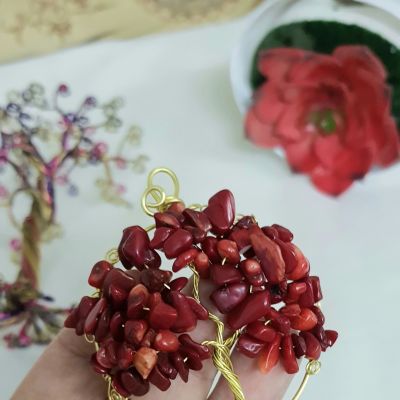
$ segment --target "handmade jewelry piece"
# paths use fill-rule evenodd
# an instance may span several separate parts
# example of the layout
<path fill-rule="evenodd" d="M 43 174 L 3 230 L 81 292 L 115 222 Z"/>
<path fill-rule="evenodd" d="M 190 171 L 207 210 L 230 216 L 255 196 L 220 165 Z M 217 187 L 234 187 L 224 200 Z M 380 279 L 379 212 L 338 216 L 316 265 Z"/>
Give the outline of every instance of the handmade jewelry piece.
<path fill-rule="evenodd" d="M 20 233 L 20 238 L 11 239 L 12 258 L 19 267 L 18 274 L 14 282 L 8 284 L 0 275 L 0 329 L 17 324 L 21 325 L 17 333 L 11 332 L 4 336 L 8 347 L 25 347 L 33 343 L 47 343 L 60 328 L 68 310 L 49 307 L 45 303 L 53 299 L 41 292 L 39 278 L 42 243 L 59 236 L 62 230 L 56 218 L 58 205 L 56 198 L 58 186 L 63 186 L 72 195 L 77 195 L 78 189 L 70 177 L 75 167 L 87 165 L 103 165 L 105 176 L 96 182 L 102 196 L 106 201 L 119 205 L 129 205 L 123 196 L 124 186 L 116 182 L 113 176 L 113 167 L 128 168 L 140 173 L 144 170 L 147 157 L 143 155 L 132 158 L 126 157 L 126 149 L 140 142 L 140 129 L 133 126 L 122 139 L 116 153 L 109 151 L 107 142 L 99 140 L 99 134 L 117 131 L 122 124 L 118 116 L 123 101 L 119 97 L 102 104 L 93 96 L 87 96 L 74 112 L 66 111 L 61 100 L 70 95 L 70 88 L 64 84 L 59 85 L 51 99 L 46 93 L 42 85 L 34 83 L 23 90 L 11 92 L 8 97 L 8 102 L 4 107 L 0 105 L 0 173 L 15 172 L 15 178 L 8 180 L 10 184 L 8 188 L 0 182 L 0 206 L 6 206 L 12 223 Z M 18 221 L 14 211 L 16 200 L 25 194 L 30 200 L 30 209 L 22 221 Z"/>
<path fill-rule="evenodd" d="M 64 322 L 66 327 L 75 329 L 77 335 L 83 335 L 96 346 L 90 362 L 93 369 L 104 377 L 108 385 L 108 399 L 121 400 L 131 395 L 140 396 L 146 394 L 152 385 L 165 392 L 177 376 L 187 383 L 190 370 L 201 370 L 203 361 L 210 357 L 229 385 L 235 400 L 245 400 L 238 376 L 234 372 L 230 357 L 233 347 L 246 357 L 257 358 L 260 371 L 268 374 L 280 361 L 287 373 L 293 374 L 299 371 L 298 359 L 305 357 L 309 360 L 304 378 L 293 400 L 299 399 L 310 376 L 318 373 L 321 365 L 319 360 L 321 353 L 334 344 L 338 336 L 337 332 L 323 329 L 325 319 L 319 305 L 322 295 L 319 278 L 311 275 L 309 262 L 297 246 L 292 243 L 293 235 L 288 229 L 278 225 L 260 226 L 253 215 L 236 215 L 234 198 L 230 190 L 222 190 L 210 198 L 207 207 L 197 204 L 186 207 L 179 197 L 179 184 L 175 174 L 167 168 L 157 168 L 150 173 L 147 187 L 142 198 L 142 206 L 146 214 L 154 218 L 154 224 L 145 229 L 139 226 L 130 226 L 124 230 L 119 247 L 108 252 L 106 258 L 93 265 L 88 281 L 96 290 L 92 296 L 85 296 Z M 215 324 L 216 336 L 199 344 L 189 334 L 196 329 L 198 320 L 210 320 Z M 205 279 L 215 286 L 210 298 L 222 316 L 214 315 L 202 305 L 199 288 Z M 169 196 L 162 187 L 154 184 L 154 176 L 167 173 L 174 185 L 174 192 Z M 191 295 L 184 291 L 189 281 L 186 277 L 174 277 L 175 273 L 189 267 L 193 276 L 193 289 Z M 172 271 L 159 268 L 163 263 L 160 252 L 172 263 Z M 225 325 L 234 333 L 226 337 Z M 122 262 L 123 270 L 115 265 Z M 154 234 L 151 239 L 148 233 L 153 230 Z"/>

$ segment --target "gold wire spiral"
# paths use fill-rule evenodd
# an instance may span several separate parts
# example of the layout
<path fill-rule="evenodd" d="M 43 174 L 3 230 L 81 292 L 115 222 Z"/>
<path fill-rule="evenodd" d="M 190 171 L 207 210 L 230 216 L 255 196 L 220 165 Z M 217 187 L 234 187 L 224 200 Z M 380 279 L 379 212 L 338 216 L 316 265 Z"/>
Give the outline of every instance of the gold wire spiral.
<path fill-rule="evenodd" d="M 142 200 L 141 204 L 144 211 L 147 215 L 152 216 L 157 212 L 161 212 L 166 210 L 170 204 L 181 201 L 179 198 L 179 189 L 180 191 L 179 181 L 175 173 L 171 170 L 167 168 L 163 167 L 159 167 L 152 170 L 149 174 L 147 181 L 147 187 L 145 191 L 142 196 Z M 173 192 L 171 195 L 167 195 L 165 189 L 160 186 L 154 184 L 154 179 L 156 175 L 160 175 L 165 174 L 171 179 L 173 187 Z M 149 201 L 149 197 L 153 198 L 154 202 Z"/>
<path fill-rule="evenodd" d="M 118 248 L 112 248 L 106 253 L 105 260 L 114 265 L 115 264 L 119 262 Z"/>

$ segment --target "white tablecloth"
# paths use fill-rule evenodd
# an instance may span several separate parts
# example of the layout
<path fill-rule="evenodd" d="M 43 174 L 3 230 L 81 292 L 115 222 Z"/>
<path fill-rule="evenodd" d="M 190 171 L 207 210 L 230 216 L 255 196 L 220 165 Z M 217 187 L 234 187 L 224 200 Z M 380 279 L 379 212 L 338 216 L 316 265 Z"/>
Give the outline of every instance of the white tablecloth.
<path fill-rule="evenodd" d="M 32 81 L 42 82 L 51 91 L 61 80 L 69 83 L 76 99 L 91 92 L 104 100 L 116 95 L 124 96 L 126 103 L 123 114 L 125 125 L 138 124 L 145 130 L 141 151 L 151 156 L 150 167 L 165 165 L 176 171 L 180 178 L 183 198 L 189 203 L 206 201 L 211 194 L 224 187 L 230 188 L 236 196 L 238 212 L 253 212 L 264 224 L 277 222 L 292 228 L 298 243 L 310 259 L 314 273 L 321 276 L 325 297 L 324 309 L 328 326 L 341 332 L 336 347 L 322 356 L 323 367 L 319 376 L 312 379 L 304 398 L 318 400 L 368 399 L 396 399 L 399 360 L 398 335 L 400 328 L 398 301 L 400 270 L 398 251 L 400 220 L 400 165 L 371 175 L 340 198 L 335 199 L 319 194 L 303 176 L 291 174 L 284 161 L 272 153 L 254 147 L 244 139 L 241 117 L 234 103 L 230 87 L 228 70 L 230 54 L 245 25 L 242 21 L 177 33 L 121 42 L 96 43 L 41 58 L 0 66 L 0 95 L 3 104 L 5 94 L 9 89 L 22 88 Z M 119 240 L 121 228 L 127 225 L 149 223 L 138 205 L 133 209 L 120 208 L 101 202 L 92 182 L 101 172 L 88 169 L 75 171 L 75 179 L 82 190 L 78 198 L 70 198 L 59 190 L 59 220 L 64 227 L 64 237 L 45 246 L 43 254 L 43 288 L 46 293 L 56 294 L 58 305 L 67 305 L 89 291 L 85 283 L 90 266 Z M 11 351 L 0 345 L 0 398 L 7 399 L 41 352 L 39 347 Z M 8 239 L 15 235 L 4 211 L 0 209 L 0 243 L 1 271 L 10 279 L 16 268 L 8 262 Z M 124 174 L 132 202 L 137 202 L 145 185 L 145 176 Z M 289 392 L 293 392 L 299 376 Z"/>

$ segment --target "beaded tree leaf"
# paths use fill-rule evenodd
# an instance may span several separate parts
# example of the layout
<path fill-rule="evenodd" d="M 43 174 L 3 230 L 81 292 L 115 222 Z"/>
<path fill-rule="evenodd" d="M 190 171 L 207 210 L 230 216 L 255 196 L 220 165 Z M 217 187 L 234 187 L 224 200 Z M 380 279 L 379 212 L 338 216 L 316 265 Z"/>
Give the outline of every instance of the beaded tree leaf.
<path fill-rule="evenodd" d="M 128 206 L 128 202 L 122 197 L 126 187 L 114 180 L 113 173 L 114 168 L 124 169 L 128 168 L 139 173 L 144 170 L 147 157 L 141 154 L 133 158 L 124 153 L 140 144 L 141 133 L 139 127 L 132 127 L 122 139 L 116 151 L 109 150 L 106 135 L 112 134 L 120 130 L 122 122 L 117 115 L 124 102 L 118 97 L 102 104 L 93 96 L 86 97 L 75 111 L 66 111 L 66 105 L 70 91 L 66 84 L 60 84 L 52 97 L 46 96 L 44 87 L 38 84 L 32 84 L 20 92 L 14 91 L 9 94 L 7 104 L 0 107 L 0 172 L 7 174 L 14 173 L 16 179 L 7 179 L 14 187 L 6 187 L 5 183 L 0 183 L 0 204 L 8 208 L 12 223 L 21 232 L 21 238 L 11 239 L 12 260 L 19 265 L 18 277 L 11 285 L 0 279 L 0 327 L 6 327 L 20 322 L 22 326 L 18 334 L 8 334 L 5 338 L 10 347 L 23 347 L 33 343 L 47 343 L 60 326 L 59 314 L 66 312 L 61 309 L 49 308 L 42 303 L 53 299 L 40 292 L 38 276 L 40 265 L 40 243 L 61 235 L 61 228 L 57 222 L 56 192 L 60 186 L 71 195 L 78 194 L 78 187 L 72 180 L 74 168 L 90 165 L 103 166 L 104 177 L 97 179 L 96 183 L 103 199 L 114 204 Z M 30 202 L 29 213 L 19 222 L 14 212 L 16 199 L 24 195 Z"/>
<path fill-rule="evenodd" d="M 172 380 L 179 378 L 187 382 L 191 370 L 200 371 L 205 360 L 211 358 L 216 368 L 226 380 L 235 400 L 245 400 L 245 395 L 231 361 L 231 351 L 238 351 L 245 357 L 256 359 L 260 372 L 266 374 L 281 362 L 288 375 L 299 372 L 298 360 L 304 357 L 309 359 L 303 380 L 293 399 L 299 399 L 310 376 L 315 375 L 320 369 L 319 356 L 336 342 L 338 333 L 324 328 L 325 318 L 320 308 L 322 295 L 319 277 L 310 275 L 310 264 L 301 251 L 293 242 L 293 232 L 279 225 L 261 226 L 253 215 L 236 215 L 234 195 L 226 188 L 211 197 L 206 206 L 196 204 L 186 207 L 179 197 L 179 186 L 175 173 L 165 168 L 157 168 L 150 173 L 147 187 L 142 198 L 143 210 L 154 219 L 154 224 L 145 229 L 136 225 L 125 228 L 119 245 L 93 266 L 88 282 L 97 291 L 91 296 L 85 296 L 67 318 L 64 326 L 74 328 L 77 335 L 83 336 L 95 346 L 90 363 L 95 372 L 102 375 L 107 383 L 109 400 L 122 400 L 131 396 L 146 395 L 153 386 L 162 391 L 168 390 Z M 195 331 L 199 320 L 209 320 L 215 327 L 215 336 L 200 343 L 193 340 L 190 333 Z M 168 174 L 174 184 L 174 192 L 170 195 L 152 180 L 160 173 Z M 213 287 L 210 298 L 216 310 L 207 309 L 200 288 L 205 281 Z M 186 268 L 192 275 L 192 286 L 186 277 L 175 275 Z M 164 263 L 166 258 L 172 265 L 172 271 L 160 268 Z M 152 238 L 148 234 L 154 230 Z"/>

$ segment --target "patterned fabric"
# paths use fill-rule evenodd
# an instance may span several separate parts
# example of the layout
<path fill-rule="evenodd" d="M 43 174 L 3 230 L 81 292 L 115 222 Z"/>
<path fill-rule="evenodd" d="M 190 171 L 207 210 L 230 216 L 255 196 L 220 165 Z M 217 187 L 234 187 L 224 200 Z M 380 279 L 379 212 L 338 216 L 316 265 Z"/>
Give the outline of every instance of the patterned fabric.
<path fill-rule="evenodd" d="M 107 0 L 0 0 L 0 62 L 8 61 L 14 59 L 49 52 L 57 49 L 95 40 L 107 38 L 125 38 L 137 36 L 159 31 L 172 30 L 181 28 L 195 24 L 231 18 L 245 14 L 263 0 Z"/>

